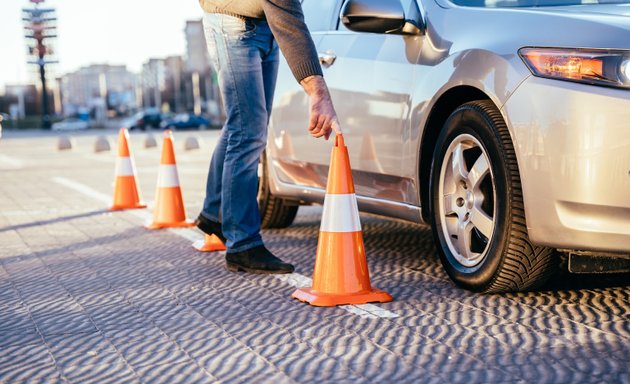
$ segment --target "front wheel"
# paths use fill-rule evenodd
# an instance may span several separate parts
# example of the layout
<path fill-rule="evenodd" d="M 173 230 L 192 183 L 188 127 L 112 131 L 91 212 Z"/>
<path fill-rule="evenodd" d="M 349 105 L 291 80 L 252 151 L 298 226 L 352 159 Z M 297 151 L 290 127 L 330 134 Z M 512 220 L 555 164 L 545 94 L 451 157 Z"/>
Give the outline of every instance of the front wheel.
<path fill-rule="evenodd" d="M 257 198 L 258 202 L 262 228 L 284 228 L 290 226 L 293 222 L 296 216 L 299 206 L 296 202 L 289 201 L 273 195 L 271 192 L 269 182 L 269 171 L 267 162 L 266 153 L 263 153 L 260 160 L 259 169 Z"/>
<path fill-rule="evenodd" d="M 451 279 L 464 288 L 482 292 L 500 292 L 528 290 L 542 285 L 552 273 L 556 264 L 553 259 L 554 249 L 532 245 L 528 238 L 519 172 L 515 153 L 509 133 L 500 113 L 491 101 L 475 101 L 460 106 L 449 117 L 438 139 L 434 155 L 431 180 L 432 228 L 442 263 Z"/>

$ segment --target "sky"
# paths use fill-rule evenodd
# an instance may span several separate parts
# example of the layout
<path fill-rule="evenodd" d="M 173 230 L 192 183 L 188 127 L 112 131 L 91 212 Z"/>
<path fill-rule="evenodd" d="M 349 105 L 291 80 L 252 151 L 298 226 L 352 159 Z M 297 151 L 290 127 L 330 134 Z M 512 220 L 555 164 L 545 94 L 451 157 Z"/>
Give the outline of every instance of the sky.
<path fill-rule="evenodd" d="M 105 63 L 126 65 L 129 70 L 139 73 L 142 63 L 151 58 L 161 58 L 172 55 L 184 54 L 186 45 L 185 41 L 184 30 L 186 20 L 197 20 L 201 18 L 202 11 L 197 0 L 107 0 L 103 1 L 85 0 L 46 0 L 40 7 L 55 8 L 57 15 L 57 29 L 56 54 L 59 64 L 55 65 L 55 75 L 59 76 L 65 73 L 74 71 L 83 66 Z M 31 8 L 33 4 L 26 0 L 0 0 L 0 95 L 6 84 L 19 84 L 33 81 L 35 66 L 26 63 L 26 49 L 22 17 L 22 8 Z"/>

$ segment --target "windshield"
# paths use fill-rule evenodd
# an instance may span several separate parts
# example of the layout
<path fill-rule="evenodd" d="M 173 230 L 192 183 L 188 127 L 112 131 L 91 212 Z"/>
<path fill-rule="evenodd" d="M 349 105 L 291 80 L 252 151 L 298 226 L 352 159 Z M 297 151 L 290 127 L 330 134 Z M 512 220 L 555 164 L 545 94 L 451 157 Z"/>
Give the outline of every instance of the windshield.
<path fill-rule="evenodd" d="M 460 6 L 496 8 L 501 7 L 541 7 L 558 6 L 581 5 L 606 4 L 623 4 L 630 3 L 630 0 L 450 0 L 454 3 Z"/>

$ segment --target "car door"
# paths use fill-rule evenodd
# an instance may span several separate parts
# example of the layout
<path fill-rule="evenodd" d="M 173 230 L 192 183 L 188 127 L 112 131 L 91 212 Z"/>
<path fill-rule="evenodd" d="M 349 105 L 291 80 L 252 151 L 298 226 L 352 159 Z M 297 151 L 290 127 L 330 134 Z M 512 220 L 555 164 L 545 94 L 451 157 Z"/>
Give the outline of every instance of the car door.
<path fill-rule="evenodd" d="M 416 202 L 416 195 L 413 185 L 415 165 L 405 162 L 408 147 L 409 118 L 415 67 L 413 63 L 419 54 L 419 50 L 412 50 L 412 60 L 408 57 L 410 44 L 419 46 L 419 42 L 408 36 L 355 32 L 349 30 L 339 21 L 337 30 L 324 35 L 318 43 L 318 49 L 323 62 L 323 71 L 339 116 L 350 156 L 357 194 L 387 200 L 403 202 Z"/>
<path fill-rule="evenodd" d="M 409 119 L 414 69 L 413 62 L 419 53 L 410 53 L 410 45 L 418 44 L 409 36 L 353 32 L 345 28 L 339 21 L 339 14 L 343 1 L 303 0 L 303 8 L 307 24 L 316 44 L 323 70 L 344 134 L 345 142 L 348 147 L 357 195 L 403 202 L 417 202 L 417 193 L 413 187 L 415 166 L 405 161 L 408 145 Z M 276 156 L 286 165 L 287 174 L 279 176 L 287 181 L 311 187 L 325 188 L 330 154 L 331 143 L 311 138 L 307 133 L 308 117 L 308 98 L 301 89 L 282 84 L 284 80 L 279 79 L 272 124 L 274 128 Z"/>

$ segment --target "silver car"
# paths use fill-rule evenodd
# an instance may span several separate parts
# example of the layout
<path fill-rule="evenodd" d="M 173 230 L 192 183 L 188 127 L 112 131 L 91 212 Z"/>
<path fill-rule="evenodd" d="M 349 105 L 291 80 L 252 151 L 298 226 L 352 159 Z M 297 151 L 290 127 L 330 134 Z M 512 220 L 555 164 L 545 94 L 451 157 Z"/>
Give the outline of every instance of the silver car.
<path fill-rule="evenodd" d="M 303 0 L 303 7 L 340 120 L 350 157 L 359 207 L 364 211 L 431 225 L 444 269 L 458 285 L 475 291 L 492 292 L 528 290 L 542 285 L 558 265 L 558 251 L 568 255 L 569 269 L 575 272 L 627 268 L 630 252 L 630 2 L 610 0 L 391 0 Z M 291 75 L 285 63 L 281 64 L 258 198 L 266 228 L 290 225 L 299 204 L 323 202 L 331 144 L 307 135 L 308 98 Z"/>

